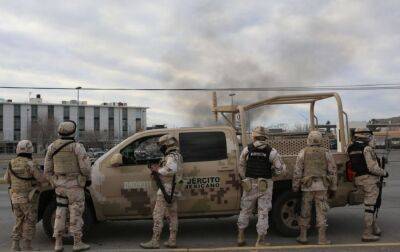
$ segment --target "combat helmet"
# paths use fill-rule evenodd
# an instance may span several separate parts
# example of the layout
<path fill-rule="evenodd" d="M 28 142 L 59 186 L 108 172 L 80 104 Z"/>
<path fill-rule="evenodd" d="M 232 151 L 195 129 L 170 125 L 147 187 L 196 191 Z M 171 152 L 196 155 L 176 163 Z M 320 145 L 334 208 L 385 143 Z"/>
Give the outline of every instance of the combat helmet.
<path fill-rule="evenodd" d="M 65 121 L 59 124 L 58 130 L 58 134 L 61 136 L 70 136 L 74 135 L 74 134 L 76 130 L 76 123 L 74 121 L 68 120 L 69 121 Z"/>
<path fill-rule="evenodd" d="M 367 128 L 356 128 L 354 131 L 354 132 L 353 136 L 355 140 L 366 141 L 370 141 L 373 135 L 373 132 Z"/>
<path fill-rule="evenodd" d="M 257 126 L 257 127 L 253 129 L 252 134 L 252 138 L 254 139 L 258 138 L 262 138 L 266 139 L 267 138 L 266 133 L 266 132 L 265 128 L 261 126 Z"/>
<path fill-rule="evenodd" d="M 322 136 L 321 132 L 314 130 L 312 132 L 311 130 L 307 138 L 307 145 L 312 146 L 318 146 L 322 145 Z"/>
<path fill-rule="evenodd" d="M 33 152 L 33 145 L 31 141 L 27 140 L 22 140 L 17 143 L 16 151 L 17 155 L 20 154 L 24 153 L 27 154 L 32 154 Z"/>
<path fill-rule="evenodd" d="M 170 134 L 166 134 L 166 135 L 161 136 L 158 141 L 158 145 L 161 146 L 168 146 L 166 147 L 177 146 L 178 144 L 178 142 L 176 138 Z"/>

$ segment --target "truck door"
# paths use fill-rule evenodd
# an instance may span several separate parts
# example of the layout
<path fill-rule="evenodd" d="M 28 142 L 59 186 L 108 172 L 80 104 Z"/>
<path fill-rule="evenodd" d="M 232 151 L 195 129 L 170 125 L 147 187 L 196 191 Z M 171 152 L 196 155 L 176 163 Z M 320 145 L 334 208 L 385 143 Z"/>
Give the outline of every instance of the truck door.
<path fill-rule="evenodd" d="M 124 164 L 118 167 L 105 167 L 104 172 L 104 180 L 100 189 L 102 194 L 105 198 L 103 206 L 104 215 L 108 217 L 123 218 L 127 217 L 140 218 L 150 217 L 152 213 L 152 207 L 155 200 L 156 191 L 156 187 L 150 175 L 150 171 L 147 166 L 148 162 L 157 162 L 162 156 L 157 143 L 158 140 L 161 135 L 156 135 L 152 136 L 147 136 L 137 139 L 120 150 Z"/>
<path fill-rule="evenodd" d="M 200 131 L 194 132 L 192 131 L 182 132 L 179 135 L 180 148 L 184 163 L 184 185 L 183 196 L 180 201 L 179 208 L 184 215 L 208 215 L 214 213 L 222 214 L 225 212 L 231 212 L 238 209 L 240 190 L 236 167 L 237 159 L 237 145 L 233 146 L 236 142 L 229 138 L 228 132 L 220 131 Z"/>

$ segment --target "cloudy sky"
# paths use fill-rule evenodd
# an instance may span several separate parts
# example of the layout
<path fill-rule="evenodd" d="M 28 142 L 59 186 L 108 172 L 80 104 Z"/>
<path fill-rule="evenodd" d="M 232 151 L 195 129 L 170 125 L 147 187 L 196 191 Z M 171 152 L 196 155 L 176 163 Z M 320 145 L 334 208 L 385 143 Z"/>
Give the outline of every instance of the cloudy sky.
<path fill-rule="evenodd" d="M 151 1 L 0 1 L 0 85 L 75 87 L 127 87 L 137 88 L 255 87 L 309 85 L 349 85 L 377 83 L 400 83 L 400 1 L 316 1 Z M 148 113 L 148 123 L 167 123 L 169 127 L 208 124 L 212 115 L 208 112 L 211 101 L 209 93 L 135 92 L 118 92 L 82 91 L 82 99 L 97 104 L 104 101 L 124 101 L 131 105 L 151 107 Z M 351 91 L 341 92 L 345 109 L 353 120 L 366 120 L 373 118 L 399 115 L 399 91 Z M 304 122 L 308 113 L 302 105 L 268 110 L 259 121 L 265 124 Z M 75 98 L 75 92 L 40 91 L 45 100 L 51 102 Z M 2 90 L 0 97 L 26 102 L 31 90 Z M 263 93 L 237 93 L 236 102 L 246 102 L 281 94 L 277 92 Z M 335 109 L 333 101 L 322 103 L 318 110 L 321 120 L 330 119 L 335 122 Z M 219 93 L 220 103 L 230 103 L 228 93 Z"/>

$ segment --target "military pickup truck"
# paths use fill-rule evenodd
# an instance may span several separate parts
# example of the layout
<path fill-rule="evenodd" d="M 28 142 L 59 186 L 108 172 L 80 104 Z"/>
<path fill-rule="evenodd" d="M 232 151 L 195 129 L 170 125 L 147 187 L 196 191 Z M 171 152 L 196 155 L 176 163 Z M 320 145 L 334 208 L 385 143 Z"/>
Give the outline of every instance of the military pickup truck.
<path fill-rule="evenodd" d="M 335 198 L 330 201 L 331 208 L 362 203 L 352 181 L 351 167 L 345 167 L 348 157 L 345 151 L 348 141 L 347 114 L 343 111 L 340 96 L 335 93 L 280 96 L 246 105 L 217 106 L 216 94 L 214 94 L 212 111 L 217 115 L 221 113 L 230 126 L 217 126 L 198 128 L 159 129 L 144 131 L 131 136 L 110 150 L 96 161 L 92 167 L 92 184 L 86 191 L 86 209 L 84 215 L 86 232 L 95 222 L 110 220 L 135 220 L 152 218 L 152 209 L 154 205 L 157 188 L 150 175 L 147 164 L 162 157 L 157 145 L 158 138 L 167 133 L 174 135 L 179 141 L 183 158 L 184 180 L 183 196 L 179 198 L 179 218 L 222 217 L 238 215 L 240 208 L 241 189 L 238 171 L 238 164 L 242 146 L 246 146 L 249 142 L 246 117 L 248 111 L 264 106 L 279 104 L 298 104 L 305 103 L 310 105 L 310 128 L 318 128 L 317 120 L 314 114 L 314 107 L 317 101 L 334 97 L 338 109 L 337 150 L 332 151 L 338 168 L 338 190 Z M 299 195 L 291 191 L 292 175 L 297 153 L 306 145 L 306 135 L 274 135 L 269 136 L 269 143 L 281 153 L 289 172 L 283 176 L 274 177 L 273 205 L 271 218 L 276 229 L 284 236 L 295 236 L 298 231 L 297 214 L 296 207 L 299 201 Z M 43 220 L 44 229 L 48 236 L 52 235 L 56 204 L 53 190 L 43 190 L 40 195 L 38 217 Z M 328 149 L 331 142 L 327 132 L 324 136 L 324 144 Z"/>

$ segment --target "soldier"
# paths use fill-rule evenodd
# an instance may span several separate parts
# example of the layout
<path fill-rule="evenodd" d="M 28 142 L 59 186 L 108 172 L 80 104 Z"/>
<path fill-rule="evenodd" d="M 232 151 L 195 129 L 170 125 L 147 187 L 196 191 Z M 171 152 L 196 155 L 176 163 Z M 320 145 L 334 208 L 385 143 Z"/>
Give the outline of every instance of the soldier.
<path fill-rule="evenodd" d="M 163 244 L 169 248 L 177 248 L 176 239 L 178 228 L 178 206 L 176 197 L 180 195 L 180 189 L 178 188 L 182 183 L 182 177 L 183 173 L 182 164 L 182 157 L 178 149 L 179 144 L 175 137 L 169 134 L 160 137 L 159 142 L 160 149 L 164 156 L 159 165 L 152 165 L 151 167 L 153 176 L 156 181 L 159 188 L 153 213 L 153 220 L 154 222 L 152 239 L 148 242 L 140 244 L 141 247 L 147 249 L 158 249 L 160 236 L 162 232 L 164 215 L 166 216 L 169 222 L 169 229 L 170 233 L 169 240 Z"/>
<path fill-rule="evenodd" d="M 348 148 L 347 152 L 348 152 L 353 171 L 356 171 L 355 183 L 358 188 L 364 192 L 364 205 L 365 209 L 364 220 L 365 228 L 362 237 L 362 241 L 369 242 L 377 241 L 380 239 L 381 231 L 376 222 L 376 207 L 375 207 L 379 193 L 378 183 L 380 182 L 380 176 L 388 177 L 388 173 L 380 167 L 374 149 L 373 150 L 374 144 L 372 132 L 368 129 L 361 128 L 357 128 L 354 133 L 353 142 Z"/>
<path fill-rule="evenodd" d="M 15 216 L 16 220 L 12 233 L 12 251 L 20 251 L 20 239 L 23 238 L 24 242 L 22 248 L 25 250 L 33 250 L 31 242 L 34 237 L 37 217 L 37 211 L 35 202 L 36 182 L 43 182 L 46 180 L 38 168 L 37 163 L 32 160 L 33 146 L 30 140 L 21 140 L 18 144 L 16 149 L 17 157 L 11 160 L 4 176 L 4 180 L 10 185 L 10 194 L 13 212 Z"/>
<path fill-rule="evenodd" d="M 62 239 L 65 229 L 66 215 L 68 209 L 70 216 L 70 222 L 69 230 L 72 234 L 74 239 L 73 251 L 81 251 L 89 249 L 90 246 L 82 242 L 82 228 L 83 224 L 82 215 L 84 211 L 85 201 L 84 187 L 90 185 L 91 168 L 88 156 L 83 145 L 74 141 L 74 135 L 77 127 L 74 121 L 65 121 L 59 125 L 58 132 L 60 138 L 53 142 L 48 148 L 45 159 L 45 174 L 55 189 L 57 206 L 53 237 L 55 237 L 55 251 L 63 251 L 63 246 Z"/>
<path fill-rule="evenodd" d="M 329 150 L 321 146 L 322 142 L 322 134 L 318 131 L 311 131 L 308 136 L 306 148 L 302 149 L 298 155 L 294 172 L 292 186 L 293 191 L 298 192 L 301 188 L 302 194 L 302 199 L 301 214 L 299 219 L 300 235 L 297 239 L 298 242 L 303 244 L 307 243 L 307 230 L 309 226 L 311 216 L 312 202 L 315 201 L 316 208 L 318 233 L 319 235 L 318 244 L 323 245 L 330 244 L 330 241 L 326 239 L 327 214 L 329 207 L 327 200 L 328 192 L 330 197 L 334 197 L 337 187 L 337 171 L 335 162 Z"/>
<path fill-rule="evenodd" d="M 268 228 L 268 213 L 271 208 L 271 204 L 273 188 L 273 183 L 272 179 L 273 173 L 279 175 L 286 172 L 286 167 L 277 151 L 266 143 L 266 133 L 264 127 L 256 127 L 252 133 L 253 142 L 243 149 L 240 157 L 239 172 L 242 182 L 243 194 L 241 200 L 241 210 L 238 219 L 238 246 L 242 246 L 246 245 L 244 232 L 249 223 L 249 219 L 255 205 L 258 201 L 258 217 L 257 230 L 258 236 L 256 246 L 265 246 L 270 244 L 265 242 L 265 238 Z"/>

